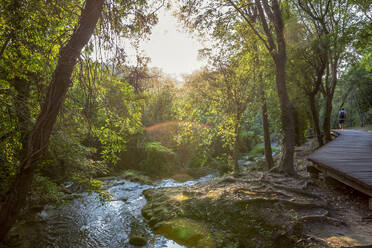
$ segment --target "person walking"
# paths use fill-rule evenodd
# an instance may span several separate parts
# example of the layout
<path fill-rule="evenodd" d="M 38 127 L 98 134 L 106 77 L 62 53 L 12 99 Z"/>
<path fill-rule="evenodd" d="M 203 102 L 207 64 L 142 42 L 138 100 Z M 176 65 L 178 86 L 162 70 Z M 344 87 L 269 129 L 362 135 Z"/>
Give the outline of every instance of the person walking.
<path fill-rule="evenodd" d="M 344 124 L 346 117 L 346 113 L 343 107 L 339 110 L 338 114 L 339 126 L 339 128 L 342 130 L 344 130 Z"/>

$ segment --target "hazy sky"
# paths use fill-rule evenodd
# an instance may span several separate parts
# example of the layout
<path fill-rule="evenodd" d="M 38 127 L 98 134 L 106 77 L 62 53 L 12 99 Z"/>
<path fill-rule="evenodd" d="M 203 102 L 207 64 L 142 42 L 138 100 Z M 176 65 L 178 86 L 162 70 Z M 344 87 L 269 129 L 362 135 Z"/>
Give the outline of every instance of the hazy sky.
<path fill-rule="evenodd" d="M 177 19 L 173 16 L 169 10 L 162 8 L 158 13 L 159 20 L 158 24 L 154 27 L 149 41 L 144 42 L 142 47 L 147 57 L 148 55 L 151 59 L 150 67 L 159 67 L 166 73 L 176 77 L 177 79 L 181 79 L 181 74 L 185 74 L 193 72 L 203 66 L 204 62 L 197 60 L 198 50 L 202 48 L 201 43 L 196 38 L 192 38 L 191 35 L 182 30 L 182 26 L 177 23 Z"/>

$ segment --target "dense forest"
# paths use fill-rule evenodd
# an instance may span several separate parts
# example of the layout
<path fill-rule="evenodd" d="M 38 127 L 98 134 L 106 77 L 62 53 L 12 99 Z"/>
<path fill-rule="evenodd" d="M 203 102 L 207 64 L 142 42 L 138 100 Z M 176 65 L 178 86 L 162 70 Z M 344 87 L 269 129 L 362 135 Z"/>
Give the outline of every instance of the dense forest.
<path fill-rule="evenodd" d="M 249 156 L 262 171 L 276 171 L 290 177 L 296 177 L 295 147 L 300 146 L 312 138 L 319 148 L 331 140 L 331 129 L 338 129 L 338 111 L 342 106 L 347 112 L 345 128 L 363 128 L 372 126 L 372 6 L 369 0 L 268 0 L 189 0 L 161 1 L 73 0 L 43 1 L 1 0 L 0 8 L 0 240 L 5 240 L 10 229 L 33 207 L 48 204 L 62 205 L 67 202 L 64 182 L 72 182 L 85 190 L 97 193 L 103 202 L 111 197 L 102 187 L 101 176 L 122 175 L 157 180 L 173 177 L 185 180 L 200 177 L 212 173 L 240 175 L 245 169 L 238 163 L 242 157 Z M 180 80 L 163 73 L 161 69 L 149 66 L 150 59 L 141 52 L 140 42 L 147 39 L 158 20 L 157 13 L 160 8 L 168 8 L 178 19 L 184 30 L 205 41 L 205 48 L 199 51 L 201 57 L 208 65 Z M 136 61 L 128 59 L 127 43 L 136 49 Z"/>

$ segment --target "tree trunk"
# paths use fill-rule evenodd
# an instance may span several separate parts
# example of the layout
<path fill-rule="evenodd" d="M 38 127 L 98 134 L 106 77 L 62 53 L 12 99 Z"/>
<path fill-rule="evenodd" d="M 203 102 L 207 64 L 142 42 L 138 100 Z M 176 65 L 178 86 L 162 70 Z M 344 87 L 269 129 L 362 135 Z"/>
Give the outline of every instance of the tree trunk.
<path fill-rule="evenodd" d="M 315 134 L 317 138 L 318 144 L 319 147 L 323 146 L 323 139 L 322 134 L 320 128 L 319 118 L 319 114 L 318 109 L 316 105 L 315 95 L 313 94 L 309 94 L 309 99 L 311 112 Z"/>
<path fill-rule="evenodd" d="M 266 39 L 261 36 L 252 23 L 252 19 L 250 15 L 241 10 L 232 0 L 227 0 L 245 20 L 250 27 L 265 45 L 274 60 L 276 69 L 276 84 L 280 103 L 282 127 L 283 131 L 283 152 L 280 167 L 284 172 L 290 175 L 295 175 L 293 156 L 294 156 L 294 145 L 295 133 L 294 122 L 291 103 L 287 92 L 285 71 L 286 67 L 286 46 L 284 36 L 284 25 L 279 2 L 278 0 L 271 0 L 271 8 L 267 0 L 255 0 L 255 4 L 258 11 L 259 19 L 262 25 L 262 28 L 266 36 Z M 272 32 L 272 27 L 275 31 L 275 36 Z M 274 41 L 276 38 L 276 44 Z"/>
<path fill-rule="evenodd" d="M 328 142 L 332 140 L 331 138 L 330 127 L 331 122 L 332 106 L 332 99 L 330 96 L 326 95 L 326 96 L 325 115 L 323 124 L 323 128 L 326 142 Z"/>
<path fill-rule="evenodd" d="M 261 100 L 262 108 L 261 106 L 262 112 L 262 120 L 264 139 L 264 143 L 265 157 L 267 164 L 268 170 L 269 170 L 274 167 L 274 163 L 272 155 L 271 143 L 270 136 L 269 126 L 267 108 L 265 96 L 264 92 L 261 87 L 260 87 L 259 91 Z"/>
<path fill-rule="evenodd" d="M 59 56 L 59 60 L 53 75 L 45 101 L 42 107 L 36 123 L 29 135 L 27 145 L 23 150 L 15 181 L 8 193 L 0 210 L 0 240 L 3 240 L 13 224 L 15 223 L 17 216 L 25 200 L 31 185 L 37 164 L 41 156 L 47 147 L 49 139 L 59 111 L 64 102 L 68 87 L 72 84 L 70 78 L 80 52 L 87 43 L 93 33 L 102 11 L 104 0 L 87 0 L 79 21 L 79 26 L 75 30 L 66 46 L 61 49 Z"/>
<path fill-rule="evenodd" d="M 234 174 L 239 174 L 240 170 L 238 161 L 239 155 L 239 144 L 240 128 L 240 124 L 241 114 L 238 109 L 238 113 L 236 113 L 236 121 L 234 131 L 236 135 L 236 136 L 233 149 L 233 153 L 234 169 Z"/>
<path fill-rule="evenodd" d="M 276 45 L 278 49 L 274 50 L 270 49 L 269 51 L 274 61 L 276 69 L 276 83 L 280 106 L 281 112 L 281 121 L 283 133 L 283 151 L 280 165 L 280 169 L 288 175 L 295 175 L 294 164 L 294 159 L 295 131 L 293 113 L 292 105 L 288 95 L 286 83 L 286 47 L 284 35 L 284 25 L 278 0 L 272 0 L 272 13 L 273 15 L 270 19 L 272 20 L 275 31 Z M 264 26 L 265 31 L 271 48 L 274 48 L 273 37 L 268 28 Z M 263 5 L 267 13 L 271 12 L 268 8 L 267 0 Z M 265 17 L 263 16 L 262 11 L 259 11 L 261 16 L 261 23 L 265 23 Z M 256 1 L 258 4 L 260 1 Z"/>
<path fill-rule="evenodd" d="M 332 105 L 333 97 L 337 82 L 337 73 L 338 61 L 339 59 L 337 54 L 332 60 L 331 58 L 331 68 L 332 78 L 331 82 L 330 87 L 327 87 L 327 91 L 325 95 L 326 99 L 326 103 L 325 116 L 323 126 L 326 141 L 328 142 L 332 140 L 330 131 L 331 129 L 331 125 Z"/>
<path fill-rule="evenodd" d="M 286 173 L 290 175 L 295 175 L 293 158 L 294 154 L 294 150 L 295 132 L 292 107 L 289 98 L 286 87 L 285 74 L 285 59 L 286 61 L 285 55 L 278 58 L 276 64 L 276 81 L 281 111 L 281 119 L 283 134 L 283 152 L 281 160 L 280 168 Z"/>
<path fill-rule="evenodd" d="M 275 15 L 280 15 L 280 19 L 276 25 L 276 35 L 278 50 L 277 54 L 273 54 L 273 56 L 276 68 L 276 82 L 280 105 L 281 113 L 281 119 L 283 134 L 283 152 L 281 160 L 280 168 L 286 173 L 290 175 L 295 175 L 293 156 L 294 158 L 294 152 L 295 132 L 293 114 L 292 106 L 288 94 L 286 84 L 286 48 L 284 36 L 284 27 L 281 19 L 281 15 L 279 7 L 275 5 L 279 3 L 275 1 L 272 2 L 276 2 L 276 4 L 273 4 L 273 8 Z"/>

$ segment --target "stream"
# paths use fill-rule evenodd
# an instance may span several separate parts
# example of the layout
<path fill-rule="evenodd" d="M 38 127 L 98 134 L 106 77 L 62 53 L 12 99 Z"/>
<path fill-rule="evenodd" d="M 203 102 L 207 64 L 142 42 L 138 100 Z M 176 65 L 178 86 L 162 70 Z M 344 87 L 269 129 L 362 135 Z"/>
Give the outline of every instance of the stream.
<path fill-rule="evenodd" d="M 106 184 L 105 191 L 111 193 L 113 197 L 110 201 L 101 201 L 96 193 L 81 193 L 79 197 L 58 208 L 51 205 L 46 205 L 41 212 L 37 213 L 38 221 L 29 223 L 25 223 L 22 236 L 22 247 L 50 247 L 57 248 L 90 247 L 108 247 L 112 248 L 121 247 L 137 247 L 129 244 L 129 237 L 134 236 L 142 236 L 148 239 L 147 247 L 159 248 L 162 247 L 177 248 L 184 247 L 162 236 L 154 234 L 142 216 L 141 210 L 147 202 L 142 194 L 143 190 L 151 188 L 168 187 L 177 187 L 185 185 L 192 185 L 198 182 L 207 180 L 213 176 L 209 175 L 200 179 L 179 183 L 169 179 L 159 182 L 154 185 L 145 185 L 128 181 L 120 178 L 111 177 L 103 180 Z"/>

